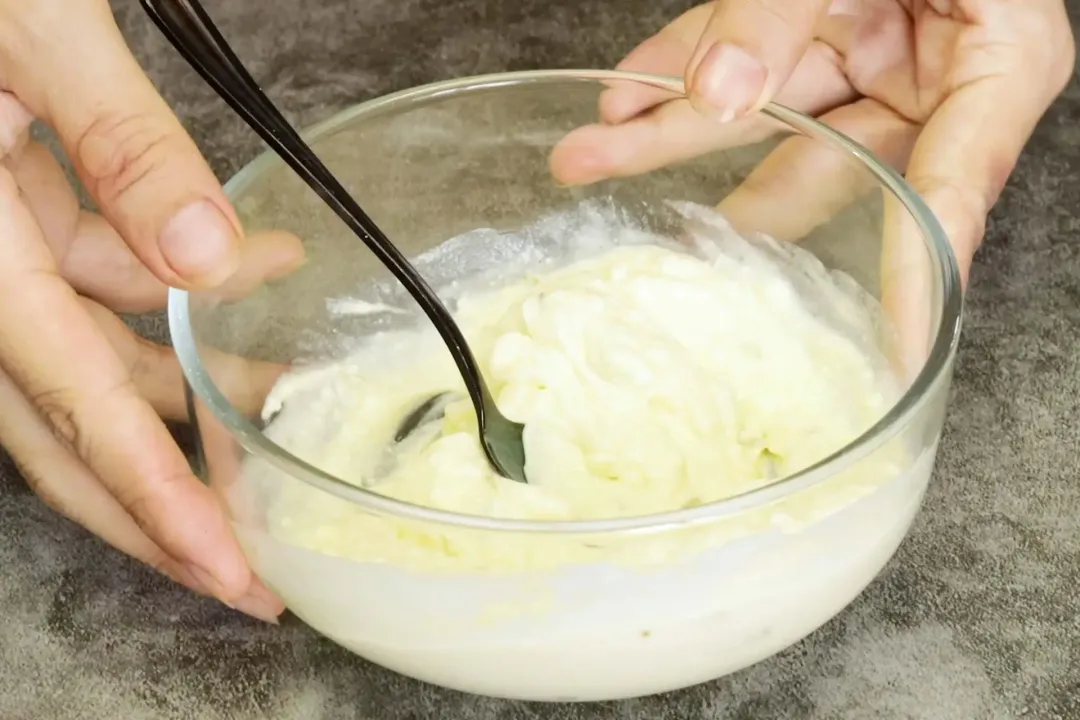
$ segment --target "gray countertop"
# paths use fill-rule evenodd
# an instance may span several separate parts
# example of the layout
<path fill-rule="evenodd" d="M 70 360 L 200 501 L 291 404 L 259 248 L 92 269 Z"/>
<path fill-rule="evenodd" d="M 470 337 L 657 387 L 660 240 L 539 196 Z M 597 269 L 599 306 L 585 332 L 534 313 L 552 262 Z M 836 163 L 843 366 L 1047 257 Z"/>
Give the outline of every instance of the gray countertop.
<path fill-rule="evenodd" d="M 262 626 L 168 584 L 44 508 L 23 484 L 9 461 L 0 457 L 0 718 L 7 720 L 279 718 L 283 720 L 555 719 L 901 719 L 1080 718 L 1080 351 L 1080 85 L 1073 84 L 1040 125 L 991 220 L 985 245 L 974 267 L 951 407 L 933 484 L 915 528 L 880 578 L 841 616 L 782 655 L 717 682 L 665 696 L 592 706 L 532 705 L 471 697 L 413 682 L 359 660 L 291 620 L 277 628 Z M 303 2 L 217 0 L 207 3 L 271 92 L 301 123 L 310 123 L 358 100 L 434 79 L 481 72 L 549 66 L 607 66 L 688 5 L 672 0 L 310 0 Z M 137 52 L 224 179 L 258 151 L 259 144 L 159 39 L 132 0 L 113 0 L 119 20 Z M 163 337 L 160 317 L 141 321 L 147 335 Z M 1070 1 L 1074 27 L 1080 24 L 1080 1 Z"/>

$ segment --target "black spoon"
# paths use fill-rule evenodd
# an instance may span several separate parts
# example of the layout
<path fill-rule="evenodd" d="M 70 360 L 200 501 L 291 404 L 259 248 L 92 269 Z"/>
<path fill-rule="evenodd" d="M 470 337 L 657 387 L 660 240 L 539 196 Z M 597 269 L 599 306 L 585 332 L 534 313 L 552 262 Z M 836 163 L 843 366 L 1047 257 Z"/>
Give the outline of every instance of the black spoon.
<path fill-rule="evenodd" d="M 490 464 L 499 474 L 516 481 L 525 482 L 522 425 L 508 419 L 499 411 L 460 329 L 438 297 L 416 270 L 359 206 L 257 85 L 197 0 L 140 0 L 144 10 L 179 53 L 249 126 L 320 196 L 393 274 L 422 308 L 445 342 L 459 369 L 477 415 L 481 445 Z"/>

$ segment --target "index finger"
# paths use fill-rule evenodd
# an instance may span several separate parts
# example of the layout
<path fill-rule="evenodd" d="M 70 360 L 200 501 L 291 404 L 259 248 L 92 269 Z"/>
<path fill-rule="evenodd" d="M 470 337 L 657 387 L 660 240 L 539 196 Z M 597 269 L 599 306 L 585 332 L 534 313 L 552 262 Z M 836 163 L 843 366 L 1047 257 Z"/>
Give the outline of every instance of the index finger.
<path fill-rule="evenodd" d="M 125 368 L 82 305 L 71 287 L 61 278 L 39 228 L 21 199 L 16 183 L 8 170 L 0 168 L 0 366 L 12 377 L 62 441 L 71 446 L 151 539 L 195 576 L 210 591 L 228 603 L 244 595 L 251 583 L 251 573 L 215 496 L 192 475 L 186 460 L 151 407 L 139 397 Z"/>

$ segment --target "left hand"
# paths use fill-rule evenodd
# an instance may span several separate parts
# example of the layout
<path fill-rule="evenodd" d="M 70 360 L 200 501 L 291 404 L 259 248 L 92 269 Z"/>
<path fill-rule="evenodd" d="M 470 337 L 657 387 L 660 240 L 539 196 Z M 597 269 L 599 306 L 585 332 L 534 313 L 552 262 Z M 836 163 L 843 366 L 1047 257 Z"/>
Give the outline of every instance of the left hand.
<path fill-rule="evenodd" d="M 30 139 L 31 114 L 10 95 L 0 92 L 0 250 L 0 256 L 31 260 L 35 271 L 27 274 L 52 293 L 19 292 L 20 284 L 8 265 L 0 275 L 5 291 L 0 293 L 0 312 L 19 319 L 28 335 L 70 343 L 50 356 L 55 366 L 105 382 L 114 382 L 148 411 L 121 440 L 139 453 L 156 452 L 174 460 L 179 470 L 157 486 L 163 511 L 174 513 L 197 500 L 199 510 L 181 519 L 194 537 L 213 540 L 215 531 L 225 537 L 215 548 L 219 560 L 236 555 L 236 585 L 228 595 L 193 572 L 143 526 L 123 502 L 135 507 L 147 500 L 133 494 L 118 496 L 112 484 L 53 426 L 18 381 L 16 371 L 0 362 L 0 442 L 10 453 L 32 489 L 47 504 L 122 551 L 197 592 L 216 596 L 249 615 L 271 622 L 282 612 L 282 603 L 249 571 L 229 527 L 221 503 L 190 474 L 184 459 L 157 418 L 187 420 L 182 371 L 173 350 L 144 340 L 129 329 L 118 314 L 161 309 L 166 301 L 167 286 L 148 269 L 105 217 L 82 209 L 60 165 L 47 148 Z M 300 240 L 283 232 L 249 235 L 238 254 L 238 270 L 215 291 L 226 297 L 242 297 L 267 280 L 291 271 L 304 259 Z M 250 385 L 267 391 L 283 368 L 266 363 L 215 356 L 213 362 L 241 362 Z M 261 394 L 253 391 L 249 406 L 240 410 L 255 414 L 261 406 Z M 107 416 L 115 431 L 132 428 L 114 415 Z M 106 409 L 102 397 L 89 399 L 100 410 Z M 41 372 L 42 368 L 31 366 L 26 371 Z"/>
<path fill-rule="evenodd" d="M 111 544 L 178 581 L 270 622 L 282 611 L 281 601 L 253 576 L 220 499 L 194 475 L 160 417 L 183 414 L 179 366 L 170 351 L 150 345 L 131 334 L 115 313 L 159 307 L 168 286 L 231 293 L 289 271 L 303 259 L 300 240 L 281 232 L 247 237 L 222 187 L 190 137 L 132 56 L 105 0 L 0 0 L 0 442 L 44 501 Z M 82 212 L 62 170 L 46 149 L 30 141 L 28 126 L 33 118 L 52 127 L 99 213 Z M 281 368 L 263 368 L 252 375 L 269 381 Z"/>

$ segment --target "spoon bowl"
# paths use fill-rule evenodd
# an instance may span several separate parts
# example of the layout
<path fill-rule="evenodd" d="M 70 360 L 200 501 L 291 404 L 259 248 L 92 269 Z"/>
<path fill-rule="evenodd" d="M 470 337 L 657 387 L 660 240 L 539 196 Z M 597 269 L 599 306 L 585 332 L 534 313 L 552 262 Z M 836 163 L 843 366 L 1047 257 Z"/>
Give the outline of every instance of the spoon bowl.
<path fill-rule="evenodd" d="M 399 425 L 394 436 L 394 442 L 400 444 L 424 427 L 439 419 L 444 415 L 447 405 L 457 396 L 453 393 L 443 392 L 431 396 L 420 403 L 410 412 L 404 418 Z"/>

